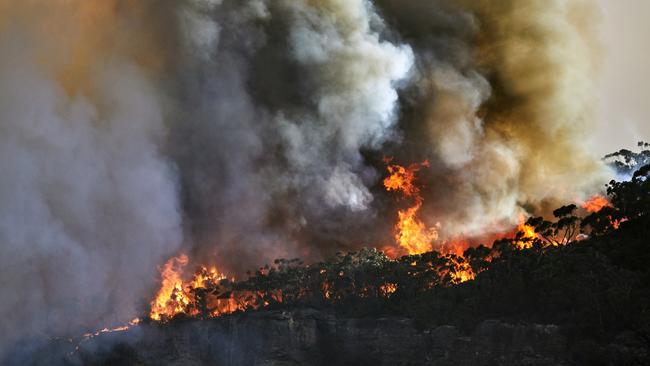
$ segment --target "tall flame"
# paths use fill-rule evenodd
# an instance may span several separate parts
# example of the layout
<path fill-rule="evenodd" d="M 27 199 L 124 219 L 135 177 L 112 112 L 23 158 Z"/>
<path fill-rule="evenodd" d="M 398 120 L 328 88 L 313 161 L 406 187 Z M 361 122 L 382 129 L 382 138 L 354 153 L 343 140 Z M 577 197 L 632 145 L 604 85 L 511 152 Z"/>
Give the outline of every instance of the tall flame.
<path fill-rule="evenodd" d="M 408 167 L 404 167 L 396 164 L 389 164 L 392 159 L 386 159 L 387 169 L 390 174 L 383 182 L 387 191 L 394 191 L 401 192 L 405 198 L 413 198 L 414 202 L 413 206 L 406 209 L 398 211 L 398 221 L 395 227 L 395 239 L 401 248 L 405 249 L 410 254 L 421 254 L 432 250 L 432 243 L 438 239 L 438 233 L 436 229 L 427 227 L 424 222 L 419 219 L 417 215 L 423 203 L 423 199 L 420 195 L 420 189 L 415 185 L 416 173 L 423 167 L 429 167 L 429 162 L 425 161 L 419 164 L 413 164 Z"/>
<path fill-rule="evenodd" d="M 161 287 L 151 305 L 150 318 L 154 320 L 160 321 L 163 316 L 172 317 L 177 314 L 183 312 L 183 306 L 189 304 L 190 300 L 183 290 L 182 269 L 188 264 L 188 257 L 182 253 L 180 256 L 169 259 L 163 266 L 161 270 L 162 282 Z"/>
<path fill-rule="evenodd" d="M 427 228 L 425 224 L 416 216 L 422 204 L 422 201 L 417 201 L 415 206 L 409 208 L 398 212 L 398 222 L 396 225 L 396 231 L 395 238 L 399 245 L 407 250 L 409 254 L 421 254 L 432 250 L 432 242 L 438 239 L 438 234 L 436 228 Z"/>

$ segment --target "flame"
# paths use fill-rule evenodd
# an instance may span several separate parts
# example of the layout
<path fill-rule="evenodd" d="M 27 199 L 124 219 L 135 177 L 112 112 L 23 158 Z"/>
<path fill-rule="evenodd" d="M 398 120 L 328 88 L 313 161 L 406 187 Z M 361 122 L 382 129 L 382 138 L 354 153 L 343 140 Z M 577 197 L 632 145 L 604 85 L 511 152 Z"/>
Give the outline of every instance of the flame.
<path fill-rule="evenodd" d="M 452 280 L 452 284 L 458 284 L 466 282 L 475 279 L 476 276 L 470 265 L 465 258 L 460 258 L 455 267 L 450 273 Z"/>
<path fill-rule="evenodd" d="M 138 318 L 134 318 L 126 324 L 124 325 L 113 328 L 104 328 L 100 330 L 91 333 L 87 333 L 82 336 L 83 339 L 86 340 L 97 336 L 104 333 L 108 333 L 121 332 L 128 330 L 132 327 L 138 325 L 142 321 Z"/>
<path fill-rule="evenodd" d="M 249 291 L 234 292 L 230 286 L 235 279 L 230 279 L 224 274 L 218 271 L 216 267 L 199 267 L 190 280 L 184 281 L 182 277 L 183 268 L 187 265 L 188 259 L 186 255 L 182 254 L 177 257 L 172 258 L 165 263 L 161 270 L 161 287 L 151 304 L 150 319 L 157 321 L 165 322 L 177 315 L 182 314 L 193 317 L 218 317 L 223 315 L 260 307 L 256 301 L 258 297 L 256 293 Z M 282 302 L 282 295 L 279 291 L 269 294 L 275 302 Z"/>
<path fill-rule="evenodd" d="M 414 204 L 409 208 L 398 211 L 398 221 L 395 227 L 395 239 L 399 246 L 404 249 L 410 254 L 419 254 L 431 251 L 433 241 L 438 240 L 438 231 L 434 228 L 429 228 L 419 219 L 417 215 L 423 203 L 423 199 L 420 195 L 420 189 L 415 185 L 416 173 L 423 167 L 429 167 L 428 160 L 418 164 L 413 164 L 408 167 L 405 167 L 395 164 L 388 164 L 387 169 L 390 174 L 383 182 L 385 189 L 390 192 L 393 191 L 401 192 L 405 198 L 414 198 Z M 384 161 L 390 163 L 392 159 L 389 158 Z"/>
<path fill-rule="evenodd" d="M 189 297 L 185 293 L 183 287 L 183 282 L 181 276 L 183 267 L 187 266 L 188 258 L 186 255 L 182 254 L 180 256 L 169 259 L 163 266 L 161 270 L 161 274 L 162 278 L 161 287 L 151 305 L 150 319 L 160 321 L 164 315 L 170 318 L 177 314 L 183 312 L 184 307 L 188 305 L 190 301 Z"/>
<path fill-rule="evenodd" d="M 440 252 L 444 254 L 453 254 L 462 258 L 466 249 L 472 246 L 471 242 L 469 240 L 462 238 L 457 239 L 453 239 L 445 241 L 441 247 Z"/>
<path fill-rule="evenodd" d="M 396 225 L 396 231 L 395 238 L 399 245 L 407 250 L 409 254 L 421 254 L 432 250 L 432 242 L 438 239 L 438 234 L 435 228 L 427 228 L 423 222 L 417 218 L 417 214 L 423 202 L 416 202 L 415 206 L 398 212 L 398 222 Z"/>
<path fill-rule="evenodd" d="M 81 336 L 74 349 L 72 352 L 67 354 L 71 356 L 78 351 L 79 351 L 83 343 L 100 335 L 107 333 L 124 332 L 140 324 L 141 320 L 140 318 L 134 318 L 126 324 L 112 328 L 108 328 L 106 327 L 102 329 L 97 331 L 84 334 Z M 70 338 L 69 341 L 74 342 L 74 338 Z"/>
<path fill-rule="evenodd" d="M 415 185 L 416 173 L 423 167 L 429 167 L 429 162 L 425 160 L 422 164 L 413 164 L 408 167 L 404 167 L 396 164 L 391 164 L 386 167 L 390 175 L 384 179 L 384 186 L 387 191 L 401 191 L 405 197 L 419 197 L 419 188 Z M 391 162 L 392 158 L 383 159 L 387 164 Z"/>
<path fill-rule="evenodd" d="M 580 206 L 590 213 L 596 213 L 600 211 L 606 207 L 614 207 L 607 197 L 600 195 L 595 195 L 588 200 L 582 203 Z M 623 222 L 627 221 L 627 218 L 617 219 L 613 218 L 612 216 L 608 216 L 613 229 L 618 230 Z"/>
<path fill-rule="evenodd" d="M 538 234 L 536 233 L 534 228 L 530 226 L 525 224 L 523 217 L 520 223 L 517 228 L 517 232 L 520 233 L 518 237 L 519 240 L 516 241 L 515 244 L 519 249 L 528 249 L 532 247 L 534 240 L 538 238 Z"/>
<path fill-rule="evenodd" d="M 398 285 L 394 283 L 386 283 L 380 286 L 380 292 L 381 296 L 386 297 L 388 297 L 397 291 Z"/>
<path fill-rule="evenodd" d="M 580 205 L 586 210 L 591 213 L 597 212 L 606 207 L 613 207 L 609 200 L 605 197 L 601 195 L 596 195 L 584 202 Z"/>

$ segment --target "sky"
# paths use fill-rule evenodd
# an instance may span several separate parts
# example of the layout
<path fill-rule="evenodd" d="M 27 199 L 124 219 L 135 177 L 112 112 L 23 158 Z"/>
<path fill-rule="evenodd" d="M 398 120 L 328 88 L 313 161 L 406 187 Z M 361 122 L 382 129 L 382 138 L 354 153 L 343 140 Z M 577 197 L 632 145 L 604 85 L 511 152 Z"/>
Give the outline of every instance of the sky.
<path fill-rule="evenodd" d="M 600 127 L 596 132 L 594 151 L 600 154 L 626 147 L 634 147 L 637 140 L 650 140 L 650 73 L 648 69 L 650 61 L 650 0 L 599 0 L 602 10 L 600 33 L 604 53 L 599 83 L 599 102 L 597 116 Z"/>

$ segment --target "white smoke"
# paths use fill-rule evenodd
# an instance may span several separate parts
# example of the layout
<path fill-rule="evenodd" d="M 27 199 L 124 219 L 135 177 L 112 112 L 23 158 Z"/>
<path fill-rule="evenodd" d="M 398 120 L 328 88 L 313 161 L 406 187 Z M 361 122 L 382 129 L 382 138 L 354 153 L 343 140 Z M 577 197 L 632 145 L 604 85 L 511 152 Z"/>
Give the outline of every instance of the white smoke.
<path fill-rule="evenodd" d="M 294 20 L 289 25 L 289 44 L 292 58 L 302 67 L 312 80 L 313 89 L 309 92 L 317 114 L 300 113 L 303 115 L 282 120 L 280 127 L 291 131 L 284 134 L 289 148 L 287 152 L 289 162 L 299 175 L 314 174 L 317 185 L 331 204 L 346 205 L 355 210 L 365 209 L 372 198 L 365 185 L 354 173 L 361 164 L 360 149 L 364 147 L 378 148 L 394 134 L 393 126 L 396 122 L 397 82 L 406 77 L 412 63 L 412 52 L 407 46 L 397 46 L 379 39 L 379 33 L 383 29 L 371 29 L 376 16 L 368 1 L 355 0 L 351 1 L 325 1 L 317 3 L 305 1 L 282 1 L 280 7 L 287 18 Z M 303 181 L 302 184 L 312 185 L 311 181 Z M 384 24 L 373 24 L 382 28 Z"/>

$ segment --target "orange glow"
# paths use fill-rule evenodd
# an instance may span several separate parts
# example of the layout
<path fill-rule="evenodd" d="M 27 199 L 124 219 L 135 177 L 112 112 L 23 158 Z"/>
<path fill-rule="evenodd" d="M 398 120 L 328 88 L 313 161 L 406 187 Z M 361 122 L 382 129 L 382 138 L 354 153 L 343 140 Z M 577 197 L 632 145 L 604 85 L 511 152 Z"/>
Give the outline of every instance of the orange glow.
<path fill-rule="evenodd" d="M 180 256 L 172 258 L 165 263 L 161 270 L 162 281 L 160 289 L 151 305 L 150 319 L 160 321 L 164 315 L 169 318 L 184 311 L 184 307 L 188 305 L 190 301 L 183 288 L 183 282 L 181 277 L 183 267 L 187 265 L 188 259 L 187 255 L 181 254 Z"/>
<path fill-rule="evenodd" d="M 431 251 L 433 242 L 438 239 L 438 234 L 436 228 L 429 228 L 419 219 L 417 215 L 423 203 L 423 199 L 419 193 L 419 188 L 415 185 L 416 173 L 423 167 L 429 167 L 428 161 L 424 161 L 423 163 L 410 165 L 409 167 L 405 167 L 395 164 L 388 165 L 387 169 L 390 174 L 384 181 L 384 186 L 388 192 L 394 191 L 401 192 L 405 198 L 413 198 L 415 202 L 410 208 L 398 211 L 398 221 L 395 227 L 395 239 L 399 246 L 407 251 L 408 254 L 419 254 Z M 385 163 L 389 163 L 392 159 L 385 159 Z"/>
<path fill-rule="evenodd" d="M 69 353 L 69 355 L 72 355 L 80 349 L 83 342 L 85 342 L 102 334 L 108 333 L 123 332 L 128 330 L 135 326 L 139 325 L 141 321 L 139 318 L 135 318 L 124 325 L 113 328 L 104 328 L 95 332 L 87 333 L 80 337 L 79 341 L 72 352 Z M 74 341 L 71 337 L 70 342 Z"/>
<path fill-rule="evenodd" d="M 179 314 L 184 314 L 190 316 L 200 316 L 215 317 L 247 309 L 252 306 L 253 298 L 248 292 L 234 293 L 221 285 L 222 281 L 228 281 L 227 277 L 215 268 L 200 267 L 189 281 L 182 281 L 182 271 L 189 261 L 186 255 L 181 255 L 167 261 L 161 270 L 162 281 L 160 290 L 151 304 L 150 319 L 158 321 L 166 321 Z M 274 294 L 273 297 L 281 300 L 281 294 Z M 208 292 L 208 288 L 216 290 Z"/>
<path fill-rule="evenodd" d="M 388 297 L 397 291 L 397 284 L 393 283 L 386 283 L 380 286 L 380 292 L 381 296 L 386 297 Z"/>
<path fill-rule="evenodd" d="M 517 232 L 522 234 L 519 234 L 518 239 L 515 243 L 518 249 L 528 249 L 532 247 L 534 240 L 538 238 L 538 234 L 536 233 L 534 228 L 530 226 L 525 224 L 525 220 L 522 216 L 521 221 L 517 228 Z"/>
<path fill-rule="evenodd" d="M 330 300 L 331 298 L 330 284 L 326 281 L 324 281 L 321 287 L 323 295 L 325 299 Z"/>
<path fill-rule="evenodd" d="M 458 284 L 466 282 L 475 279 L 475 274 L 472 269 L 470 265 L 464 259 L 459 262 L 454 270 L 450 273 L 452 277 L 452 284 Z"/>
<path fill-rule="evenodd" d="M 134 326 L 138 325 L 140 323 L 140 319 L 139 318 L 135 318 L 128 323 L 128 324 L 120 326 L 113 328 L 104 328 L 95 332 L 91 333 L 87 333 L 83 335 L 83 339 L 88 339 L 93 338 L 101 334 L 106 333 L 122 332 L 127 330 Z"/>
<path fill-rule="evenodd" d="M 446 254 L 453 254 L 458 256 L 463 257 L 465 250 L 471 247 L 471 243 L 467 240 L 463 239 L 454 239 L 444 243 L 440 251 L 441 253 Z"/>
<path fill-rule="evenodd" d="M 594 213 L 599 211 L 605 207 L 613 207 L 609 201 L 606 197 L 600 195 L 596 195 L 584 202 L 583 202 L 581 206 L 590 213 Z"/>
<path fill-rule="evenodd" d="M 398 212 L 398 222 L 396 225 L 396 231 L 395 238 L 399 245 L 407 250 L 409 254 L 419 254 L 431 251 L 433 241 L 438 240 L 438 234 L 435 228 L 427 228 L 422 221 L 418 219 L 417 214 L 421 206 L 422 202 L 417 202 L 415 206 Z"/>
<path fill-rule="evenodd" d="M 581 204 L 581 207 L 590 213 L 596 213 L 607 207 L 614 207 L 607 197 L 600 195 L 596 195 Z M 623 222 L 628 221 L 625 218 L 621 219 L 615 219 L 611 216 L 608 216 L 613 229 L 618 230 Z"/>
<path fill-rule="evenodd" d="M 384 186 L 387 191 L 401 191 L 405 197 L 419 197 L 419 188 L 415 185 L 416 173 L 423 167 L 428 167 L 430 164 L 426 160 L 420 164 L 413 164 L 409 167 L 405 167 L 395 164 L 391 164 L 386 167 L 390 175 L 384 179 Z M 392 158 L 383 159 L 387 164 L 391 162 Z"/>

